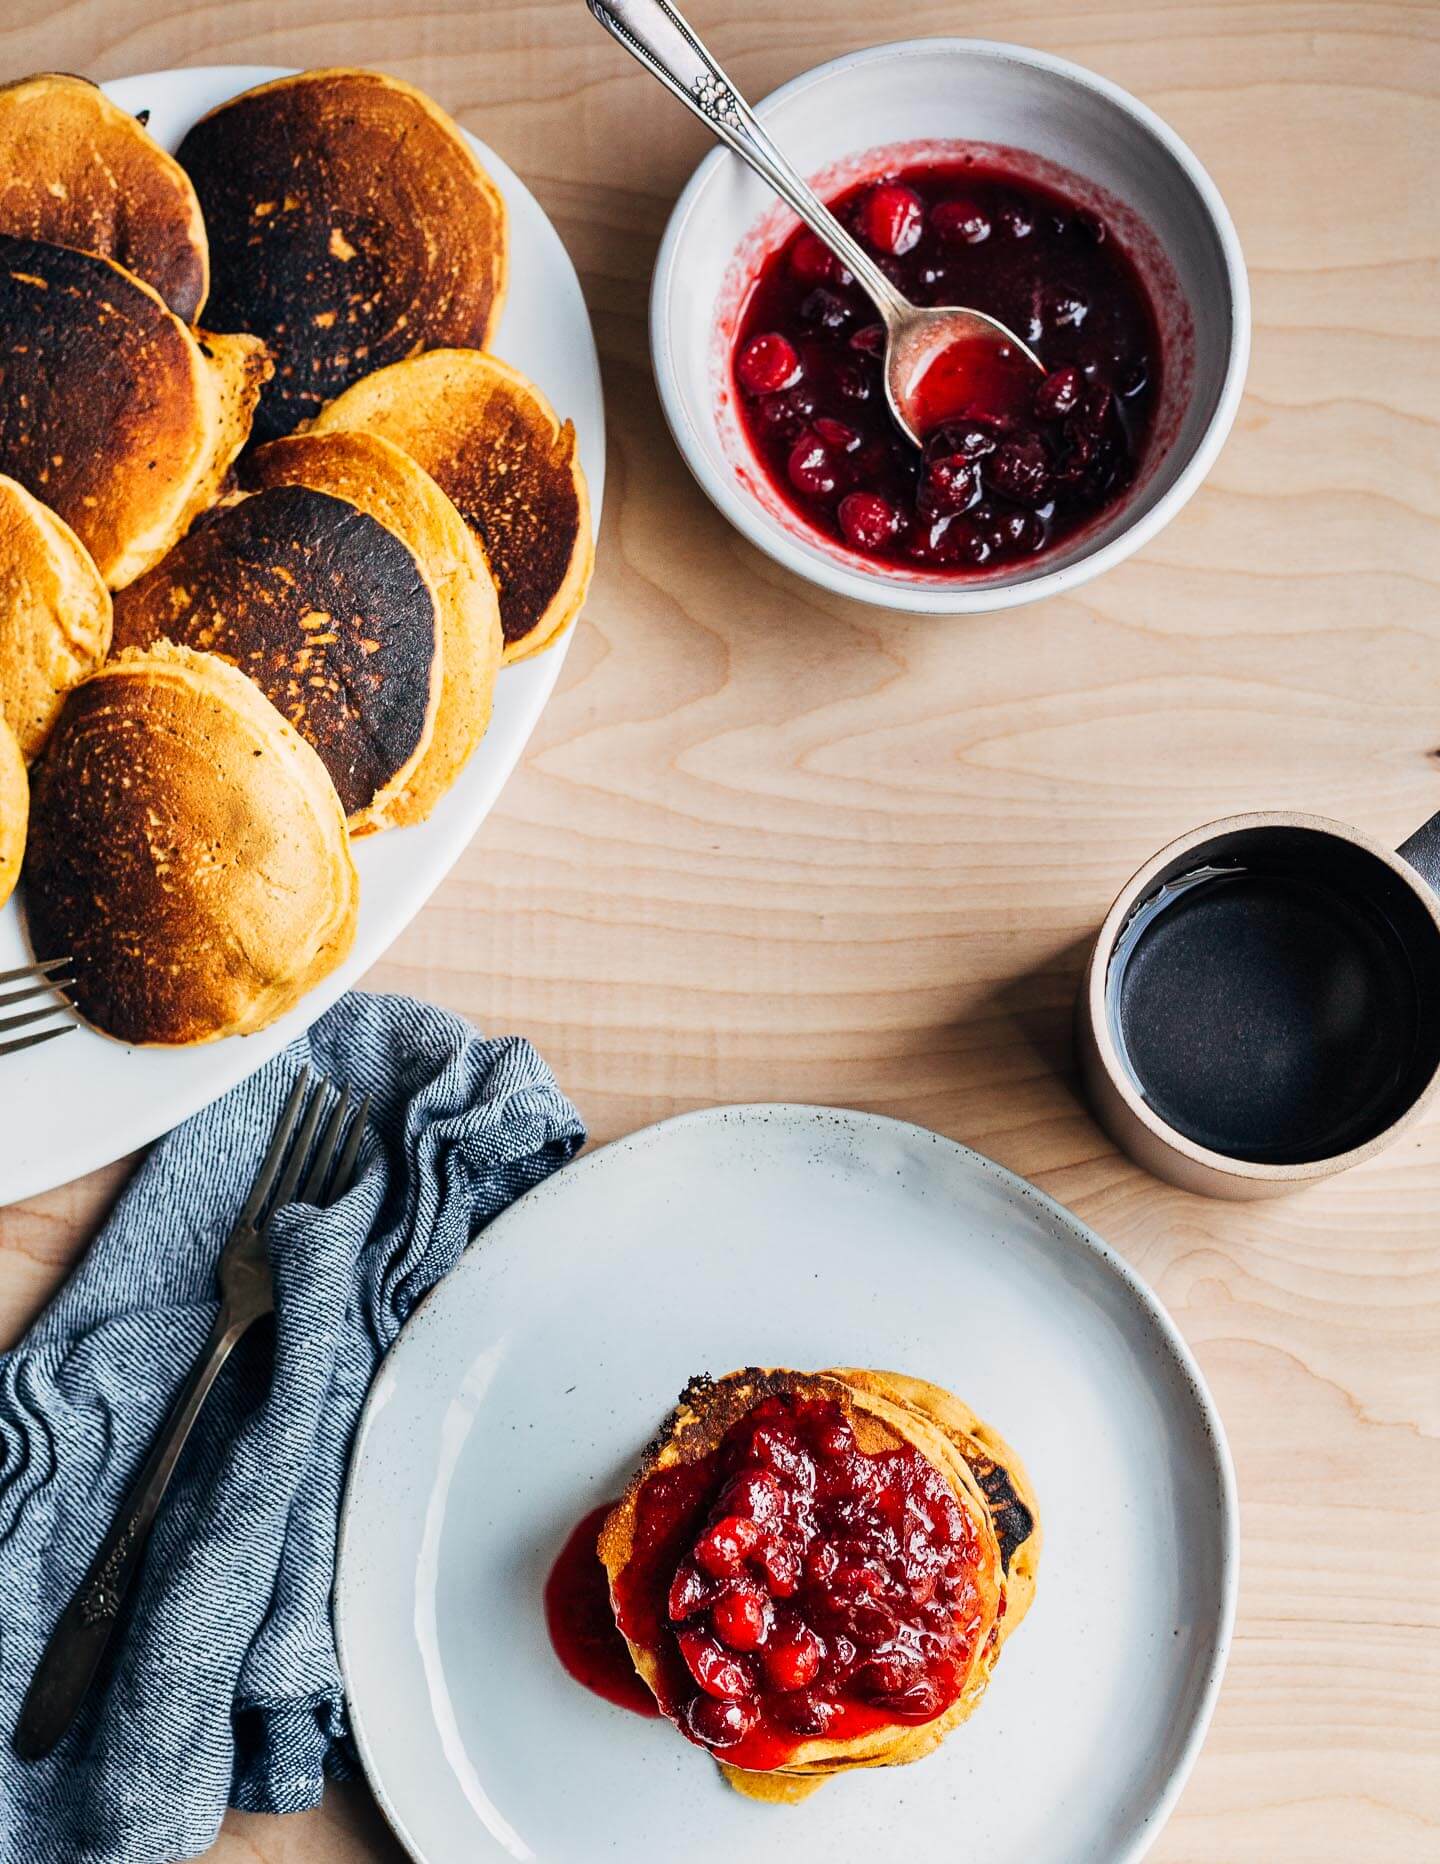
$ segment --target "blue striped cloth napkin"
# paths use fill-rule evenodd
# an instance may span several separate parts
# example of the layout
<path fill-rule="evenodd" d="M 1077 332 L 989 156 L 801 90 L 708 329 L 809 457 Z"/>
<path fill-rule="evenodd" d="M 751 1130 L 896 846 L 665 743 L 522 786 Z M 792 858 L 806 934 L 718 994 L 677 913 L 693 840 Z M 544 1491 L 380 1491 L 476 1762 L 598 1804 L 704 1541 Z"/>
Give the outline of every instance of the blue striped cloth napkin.
<path fill-rule="evenodd" d="M 350 994 L 270 1064 L 156 1145 L 74 1274 L 17 1348 L 0 1357 L 0 1864 L 152 1864 L 200 1855 L 214 1840 L 226 1806 L 278 1813 L 307 1808 L 354 1766 L 330 1616 L 338 1512 L 353 1431 L 379 1361 L 416 1305 L 495 1214 L 574 1155 L 586 1136 L 578 1116 L 528 1042 L 484 1039 L 453 1014 L 402 997 Z M 9 1743 L 25 1691 L 53 1623 L 74 1589 L 207 1333 L 215 1312 L 215 1264 L 301 1063 L 374 1096 L 356 1186 L 333 1210 L 292 1207 L 271 1226 L 277 1321 L 254 1328 L 220 1378 L 161 1510 L 109 1677 L 59 1747 L 41 1763 L 22 1763 Z"/>

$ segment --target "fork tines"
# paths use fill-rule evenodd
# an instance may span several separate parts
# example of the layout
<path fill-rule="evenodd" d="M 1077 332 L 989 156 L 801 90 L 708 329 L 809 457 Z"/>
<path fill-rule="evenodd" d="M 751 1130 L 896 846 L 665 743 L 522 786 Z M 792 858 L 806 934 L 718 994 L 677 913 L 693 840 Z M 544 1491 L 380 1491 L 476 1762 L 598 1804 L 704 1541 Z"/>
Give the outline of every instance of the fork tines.
<path fill-rule="evenodd" d="M 76 981 L 70 970 L 71 958 L 63 957 L 0 972 L 0 1056 L 32 1047 L 78 1028 L 67 992 Z M 10 1011 L 41 998 L 46 999 L 40 1006 Z"/>
<path fill-rule="evenodd" d="M 313 1081 L 308 1067 L 302 1067 L 293 1086 L 238 1223 L 262 1230 L 276 1210 L 295 1200 L 317 1205 L 332 1204 L 342 1197 L 350 1186 L 370 1104 L 367 1095 L 351 1118 L 352 1094 L 348 1086 L 338 1091 L 322 1079 Z M 317 1137 L 328 1100 L 331 1106 L 317 1141 Z"/>

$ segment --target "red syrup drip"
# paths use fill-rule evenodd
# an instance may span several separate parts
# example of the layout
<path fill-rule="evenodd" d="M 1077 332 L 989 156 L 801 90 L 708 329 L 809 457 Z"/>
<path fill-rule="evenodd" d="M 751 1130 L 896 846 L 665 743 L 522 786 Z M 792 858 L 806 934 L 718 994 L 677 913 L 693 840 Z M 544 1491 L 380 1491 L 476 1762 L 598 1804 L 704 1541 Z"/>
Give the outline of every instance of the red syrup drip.
<path fill-rule="evenodd" d="M 660 1712 L 653 1696 L 637 1673 L 628 1648 L 616 1624 L 610 1601 L 608 1577 L 595 1549 L 599 1533 L 614 1504 L 607 1502 L 588 1513 L 571 1532 L 553 1565 L 544 1587 L 544 1606 L 548 1632 L 557 1657 L 572 1678 L 605 1700 L 640 1715 L 657 1718 Z"/>
<path fill-rule="evenodd" d="M 1145 287 L 1109 225 L 1091 210 L 1026 178 L 978 162 L 918 166 L 845 190 L 830 206 L 911 301 L 922 306 L 968 306 L 996 318 L 1031 347 L 1048 373 L 1017 379 L 1007 366 L 976 368 L 977 355 L 935 360 L 925 374 L 924 452 L 904 437 L 889 413 L 883 378 L 884 332 L 866 295 L 814 235 L 801 229 L 765 259 L 752 283 L 735 338 L 733 364 L 738 411 L 758 465 L 778 497 L 806 526 L 883 567 L 962 577 L 1017 566 L 1066 543 L 1124 498 L 1137 476 L 1158 400 L 1162 360 L 1158 325 Z"/>

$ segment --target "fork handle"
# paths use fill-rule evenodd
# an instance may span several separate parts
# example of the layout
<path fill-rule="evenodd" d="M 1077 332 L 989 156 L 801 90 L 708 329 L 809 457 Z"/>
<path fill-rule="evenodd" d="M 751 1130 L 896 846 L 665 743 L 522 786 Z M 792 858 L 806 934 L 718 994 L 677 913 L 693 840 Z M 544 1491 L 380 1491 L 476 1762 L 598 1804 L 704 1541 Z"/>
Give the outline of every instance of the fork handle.
<path fill-rule="evenodd" d="M 221 1307 L 204 1352 L 174 1402 L 162 1430 L 131 1487 L 86 1576 L 59 1619 L 30 1684 L 15 1731 L 14 1746 L 23 1759 L 35 1760 L 49 1752 L 69 1728 L 87 1693 L 117 1625 L 121 1609 L 142 1562 L 150 1528 L 184 1446 L 218 1374 L 256 1314 L 238 1311 L 228 1302 Z"/>

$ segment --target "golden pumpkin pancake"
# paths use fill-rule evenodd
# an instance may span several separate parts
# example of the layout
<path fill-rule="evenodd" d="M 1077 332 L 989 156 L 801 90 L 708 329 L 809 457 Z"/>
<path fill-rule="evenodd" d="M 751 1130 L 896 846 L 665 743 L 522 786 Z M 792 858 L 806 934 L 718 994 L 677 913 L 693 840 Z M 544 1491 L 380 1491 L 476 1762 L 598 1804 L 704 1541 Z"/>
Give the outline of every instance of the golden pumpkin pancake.
<path fill-rule="evenodd" d="M 137 120 L 85 78 L 47 72 L 0 87 L 0 231 L 75 248 L 113 260 L 151 285 L 174 313 L 189 325 L 196 321 L 208 291 L 208 245 L 198 199 L 186 173 Z"/>
<path fill-rule="evenodd" d="M 608 1574 L 615 1616 L 638 1670 L 666 1715 L 693 1741 L 712 1752 L 732 1786 L 753 1797 L 792 1802 L 835 1772 L 918 1760 L 973 1711 L 987 1685 L 1001 1646 L 1033 1598 L 1039 1532 L 1027 1479 L 1012 1451 L 942 1389 L 890 1373 L 844 1369 L 815 1373 L 749 1368 L 718 1380 L 693 1380 L 600 1532 L 598 1552 Z"/>
<path fill-rule="evenodd" d="M 498 603 L 494 584 L 481 551 L 450 500 L 414 460 L 387 441 L 364 433 L 294 434 L 255 451 L 242 466 L 242 483 L 252 490 L 296 483 L 348 499 L 399 536 L 424 568 L 437 598 L 440 624 L 440 692 L 430 743 L 401 790 L 389 800 L 384 813 L 390 826 L 421 822 L 449 787 L 482 738 L 490 718 L 501 643 Z"/>
<path fill-rule="evenodd" d="M 0 476 L 0 713 L 18 739 L 27 762 L 39 753 L 60 711 L 66 693 L 97 669 L 108 652 L 111 635 L 111 599 L 91 557 L 69 528 L 14 480 Z"/>
<path fill-rule="evenodd" d="M 212 512 L 147 575 L 118 595 L 115 605 L 115 648 L 146 648 L 163 639 L 218 655 L 247 673 L 319 755 L 343 804 L 353 834 L 387 827 L 390 804 L 405 793 L 428 748 L 442 679 L 438 600 L 421 563 L 397 534 L 349 500 L 300 485 L 279 485 Z"/>
<path fill-rule="evenodd" d="M 539 390 L 509 365 L 473 350 L 436 350 L 368 376 L 324 409 L 316 423 L 317 430 L 356 429 L 379 434 L 405 449 L 437 480 L 480 540 L 499 592 L 505 661 L 521 659 L 546 647 L 581 609 L 594 561 L 587 485 L 579 462 L 573 422 L 561 423 Z"/>
<path fill-rule="evenodd" d="M 155 562 L 213 499 L 248 433 L 258 392 L 270 367 L 262 345 L 245 336 L 196 336 L 166 307 L 154 290 L 110 261 L 52 244 L 0 234 L 0 471 L 16 479 L 65 521 L 85 545 L 109 588 L 120 589 Z"/>
<path fill-rule="evenodd" d="M 25 850 L 29 807 L 29 786 L 25 762 L 17 738 L 0 716 L 0 908 L 9 900 L 20 874 Z"/>
<path fill-rule="evenodd" d="M 279 365 L 256 418 L 256 436 L 266 440 L 292 431 L 347 385 L 369 372 L 434 345 L 487 345 L 498 322 L 506 281 L 507 222 L 503 199 L 456 125 L 431 99 L 399 80 L 371 72 L 331 68 L 269 82 L 221 105 L 189 130 L 177 153 L 200 198 L 209 235 L 213 270 L 211 322 L 264 337 Z"/>
<path fill-rule="evenodd" d="M 26 872 L 26 906 L 33 949 L 72 955 L 75 1005 L 93 1026 L 129 1044 L 188 1045 L 259 1030 L 289 1009 L 344 958 L 352 942 L 359 891 L 341 808 L 319 758 L 245 675 L 213 656 L 164 643 L 146 654 L 123 654 L 71 694 L 36 774 Z"/>

